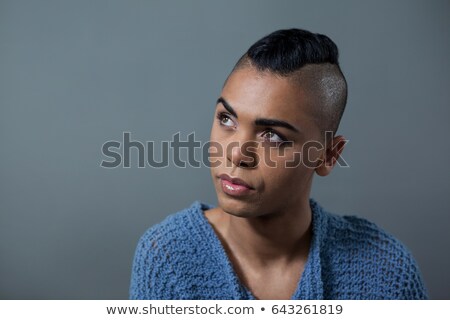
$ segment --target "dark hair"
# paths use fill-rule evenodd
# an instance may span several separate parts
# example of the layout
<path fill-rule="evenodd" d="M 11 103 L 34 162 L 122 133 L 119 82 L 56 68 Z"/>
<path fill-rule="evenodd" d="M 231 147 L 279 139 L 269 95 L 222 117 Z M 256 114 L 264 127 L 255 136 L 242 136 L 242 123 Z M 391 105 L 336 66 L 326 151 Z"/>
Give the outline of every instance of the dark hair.
<path fill-rule="evenodd" d="M 251 46 L 245 54 L 259 70 L 266 70 L 283 75 L 287 75 L 299 69 L 307 64 L 314 64 L 325 63 L 338 64 L 338 49 L 333 41 L 324 35 L 312 33 L 308 31 L 297 29 L 291 29 L 276 31 L 264 37 Z"/>
<path fill-rule="evenodd" d="M 307 86 L 308 90 L 315 94 L 319 102 L 314 111 L 319 124 L 323 131 L 330 130 L 336 133 L 346 104 L 347 96 L 347 83 L 340 69 L 338 61 L 339 53 L 336 44 L 327 36 L 299 29 L 288 29 L 276 31 L 262 38 L 252 45 L 236 64 L 233 71 L 249 65 L 260 71 L 267 71 L 285 77 L 292 77 L 300 83 Z M 300 72 L 308 65 L 314 65 L 306 72 Z"/>

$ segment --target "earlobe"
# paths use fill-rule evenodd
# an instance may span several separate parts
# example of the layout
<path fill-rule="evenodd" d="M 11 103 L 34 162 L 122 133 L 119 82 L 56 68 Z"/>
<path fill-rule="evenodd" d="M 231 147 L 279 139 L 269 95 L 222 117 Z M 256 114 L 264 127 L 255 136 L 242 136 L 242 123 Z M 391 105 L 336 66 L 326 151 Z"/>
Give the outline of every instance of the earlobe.
<path fill-rule="evenodd" d="M 321 165 L 316 168 L 315 171 L 319 176 L 326 176 L 330 174 L 333 167 L 326 163 L 328 162 L 322 160 L 321 163 Z"/>

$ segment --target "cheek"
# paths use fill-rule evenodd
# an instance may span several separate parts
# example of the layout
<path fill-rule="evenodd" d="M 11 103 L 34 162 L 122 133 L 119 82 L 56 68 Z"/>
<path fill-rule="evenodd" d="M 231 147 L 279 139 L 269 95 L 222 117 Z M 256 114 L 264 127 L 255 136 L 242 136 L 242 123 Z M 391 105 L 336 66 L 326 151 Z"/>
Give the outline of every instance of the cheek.
<path fill-rule="evenodd" d="M 311 170 L 303 166 L 299 166 L 295 168 L 285 168 L 281 167 L 275 168 L 264 168 L 263 173 L 265 177 L 267 182 L 272 184 L 275 187 L 292 187 L 291 183 L 298 184 L 302 182 L 307 180 L 306 179 L 310 174 Z"/>
<path fill-rule="evenodd" d="M 304 167 L 295 168 L 272 170 L 271 172 L 267 172 L 267 178 L 265 181 L 265 190 L 263 191 L 264 205 L 270 207 L 276 205 L 288 206 L 295 203 L 307 193 L 311 183 L 311 176 Z"/>
<path fill-rule="evenodd" d="M 316 139 L 311 139 L 306 142 L 302 145 L 302 161 L 305 166 L 311 169 L 314 169 L 321 164 L 321 162 L 324 157 L 326 151 L 323 142 L 316 137 Z"/>
<path fill-rule="evenodd" d="M 306 143 L 301 145 L 297 144 L 293 146 L 287 145 L 284 147 L 272 147 L 264 148 L 260 153 L 263 161 L 261 161 L 263 165 L 271 168 L 284 169 L 298 169 L 289 172 L 295 172 L 295 175 L 306 173 L 315 169 L 322 159 L 324 150 L 322 145 L 318 145 L 317 143 Z"/>
<path fill-rule="evenodd" d="M 281 170 L 286 169 L 298 168 L 302 164 L 303 156 L 298 147 L 294 147 L 289 145 L 279 147 L 275 147 L 271 146 L 265 147 L 263 149 L 260 153 L 262 161 L 262 165 L 266 167 L 273 168 Z"/>
<path fill-rule="evenodd" d="M 306 167 L 303 163 L 303 154 L 298 150 L 293 148 L 290 150 L 285 150 L 283 155 L 282 150 L 276 151 L 272 150 L 271 154 L 264 153 L 265 158 L 260 165 L 260 170 L 266 182 L 267 189 L 274 190 L 275 192 L 277 187 L 281 192 L 285 192 L 286 188 L 291 188 L 296 185 L 298 186 L 308 183 L 309 179 L 313 172 L 313 169 Z M 270 158 L 270 162 L 266 160 Z"/>

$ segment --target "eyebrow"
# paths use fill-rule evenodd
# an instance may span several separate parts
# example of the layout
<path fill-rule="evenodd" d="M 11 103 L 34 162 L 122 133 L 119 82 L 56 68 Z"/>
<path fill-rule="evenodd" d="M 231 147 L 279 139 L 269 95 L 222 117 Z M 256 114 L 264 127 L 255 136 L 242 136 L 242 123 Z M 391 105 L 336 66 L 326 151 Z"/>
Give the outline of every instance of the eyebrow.
<path fill-rule="evenodd" d="M 286 128 L 297 133 L 300 133 L 299 130 L 292 125 L 285 121 L 281 120 L 273 119 L 262 118 L 258 118 L 253 122 L 258 126 L 265 126 L 282 127 Z M 237 119 L 238 119 L 237 113 L 235 111 L 231 106 L 223 97 L 219 97 L 217 101 L 217 104 L 221 103 L 227 111 Z"/>

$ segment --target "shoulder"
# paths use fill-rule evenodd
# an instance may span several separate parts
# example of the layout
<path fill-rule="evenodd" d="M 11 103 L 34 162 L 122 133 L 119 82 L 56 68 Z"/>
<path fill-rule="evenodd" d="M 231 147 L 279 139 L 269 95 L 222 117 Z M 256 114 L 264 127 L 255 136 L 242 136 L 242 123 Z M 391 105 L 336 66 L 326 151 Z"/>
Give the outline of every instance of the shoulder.
<path fill-rule="evenodd" d="M 327 213 L 328 217 L 329 225 L 328 233 L 329 239 L 334 241 L 338 244 L 346 246 L 350 244 L 363 248 L 372 249 L 376 248 L 388 250 L 395 250 L 403 254 L 407 254 L 408 250 L 398 239 L 374 223 L 364 218 L 353 215 L 339 215 L 332 213 Z"/>
<path fill-rule="evenodd" d="M 329 263 L 340 267 L 327 266 L 343 277 L 364 289 L 372 299 L 421 299 L 426 298 L 426 292 L 417 263 L 409 249 L 398 239 L 374 223 L 364 218 L 353 215 L 340 215 L 324 212 L 327 217 L 328 224 L 327 231 L 323 244 Z"/>
<path fill-rule="evenodd" d="M 333 213 L 325 209 L 313 199 L 310 199 L 313 212 L 313 223 L 315 228 L 320 235 L 323 246 L 333 246 L 333 250 L 347 250 L 354 247 L 363 250 L 385 250 L 389 251 L 393 250 L 401 254 L 409 254 L 408 249 L 395 237 L 367 219 L 353 215 L 345 215 Z"/>
<path fill-rule="evenodd" d="M 201 207 L 205 205 L 198 201 L 194 201 L 190 206 L 169 215 L 163 220 L 147 229 L 140 238 L 138 244 L 147 247 L 159 247 L 163 244 L 169 244 L 173 242 L 184 238 L 191 235 L 197 231 L 192 229 L 192 221 L 199 218 Z"/>
<path fill-rule="evenodd" d="M 180 271 L 189 260 L 196 252 L 195 244 L 201 242 L 196 240 L 199 236 L 199 228 L 195 226 L 201 218 L 202 210 L 212 206 L 195 201 L 189 207 L 169 215 L 162 221 L 146 230 L 139 240 L 134 255 L 130 288 L 130 299 L 172 299 L 174 290 L 176 289 L 179 280 Z"/>
<path fill-rule="evenodd" d="M 327 239 L 329 243 L 333 245 L 334 249 L 338 249 L 347 250 L 352 249 L 358 252 L 362 252 L 374 254 L 381 257 L 388 256 L 405 259 L 412 258 L 411 252 L 400 240 L 374 223 L 364 218 L 353 215 L 345 215 L 341 216 L 333 213 L 328 213 L 328 228 Z"/>

